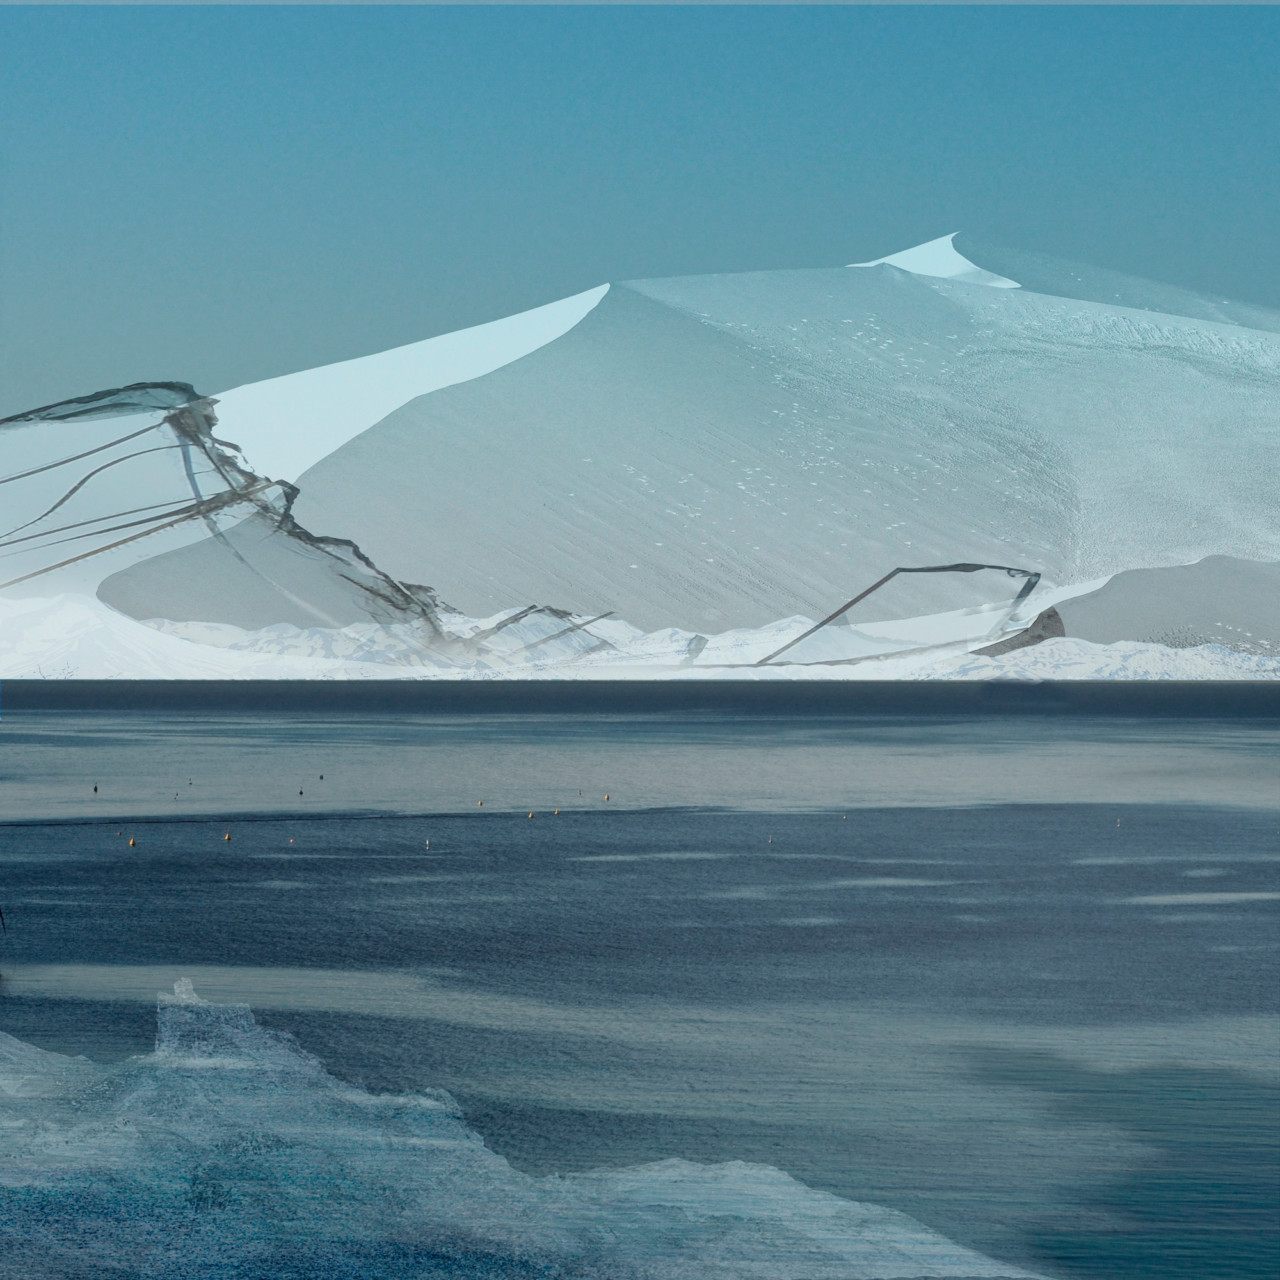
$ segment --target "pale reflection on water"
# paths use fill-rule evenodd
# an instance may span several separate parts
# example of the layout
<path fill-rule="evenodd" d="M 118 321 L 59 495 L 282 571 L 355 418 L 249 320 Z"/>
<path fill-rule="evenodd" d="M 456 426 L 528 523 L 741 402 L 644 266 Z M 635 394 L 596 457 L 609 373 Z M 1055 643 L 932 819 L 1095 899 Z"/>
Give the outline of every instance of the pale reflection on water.
<path fill-rule="evenodd" d="M 1025 716 L 831 718 L 705 714 L 614 715 L 330 716 L 300 713 L 212 715 L 26 712 L 0 723 L 0 811 L 6 820 L 158 815 L 307 814 L 369 810 L 404 813 L 459 812 L 478 807 L 518 810 L 568 808 L 618 807 L 701 806 L 773 811 L 838 807 L 1020 803 L 1167 803 L 1269 806 L 1275 804 L 1277 729 L 1209 720 Z"/>

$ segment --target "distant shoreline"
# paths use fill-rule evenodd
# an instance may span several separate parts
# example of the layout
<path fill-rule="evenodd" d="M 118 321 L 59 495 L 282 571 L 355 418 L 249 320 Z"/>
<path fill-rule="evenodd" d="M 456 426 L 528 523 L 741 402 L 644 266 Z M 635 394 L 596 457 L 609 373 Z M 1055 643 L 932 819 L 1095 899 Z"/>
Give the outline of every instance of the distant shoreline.
<path fill-rule="evenodd" d="M 477 714 L 657 714 L 702 713 L 759 716 L 975 716 L 1025 714 L 1082 716 L 1158 716 L 1280 720 L 1280 681 L 769 681 L 697 680 L 662 681 L 510 680 L 435 680 L 341 681 L 265 680 L 0 680 L 0 715 L 26 711 L 285 712 L 472 715 Z"/>

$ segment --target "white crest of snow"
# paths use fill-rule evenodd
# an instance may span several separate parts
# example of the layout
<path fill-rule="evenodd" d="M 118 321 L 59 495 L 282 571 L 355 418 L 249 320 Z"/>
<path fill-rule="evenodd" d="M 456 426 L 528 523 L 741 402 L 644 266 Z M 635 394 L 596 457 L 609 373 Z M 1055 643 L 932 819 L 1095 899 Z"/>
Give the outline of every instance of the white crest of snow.
<path fill-rule="evenodd" d="M 847 264 L 851 267 L 868 267 L 888 265 L 919 275 L 1008 289 L 1020 288 L 1020 283 L 981 268 L 967 259 L 956 250 L 953 243 L 956 233 L 951 234 L 873 261 Z"/>
<path fill-rule="evenodd" d="M 432 650 L 427 636 L 409 624 L 360 623 L 341 628 L 300 628 L 282 623 L 253 632 L 225 624 L 134 620 L 87 596 L 64 595 L 51 598 L 0 598 L 0 679 L 495 679 L 792 679 L 875 680 L 1108 679 L 1255 680 L 1280 678 L 1280 657 L 1239 652 L 1216 644 L 1179 648 L 1139 642 L 1096 643 L 1061 637 L 991 658 L 971 651 L 990 641 L 963 628 L 964 621 L 982 612 L 909 619 L 914 645 L 885 632 L 886 626 L 828 627 L 793 665 L 751 665 L 813 625 L 803 616 L 713 636 L 699 649 L 694 634 L 673 628 L 647 633 L 617 618 L 572 631 L 566 620 L 544 612 L 520 616 L 468 655 L 450 656 Z M 474 636 L 523 611 L 512 610 L 485 620 L 446 614 L 443 629 L 457 637 Z M 1066 588 L 1047 595 L 1061 600 Z"/>
<path fill-rule="evenodd" d="M 1073 637 L 1058 637 L 996 657 L 973 654 L 948 660 L 945 671 L 921 671 L 921 677 L 967 680 L 1015 679 L 1036 680 L 1280 680 L 1280 659 L 1273 656 L 1242 653 L 1214 643 L 1178 649 L 1155 643 L 1122 641 L 1101 645 Z"/>
<path fill-rule="evenodd" d="M 237 387 L 216 396 L 220 436 L 239 445 L 249 466 L 271 479 L 293 481 L 309 467 L 417 396 L 482 376 L 527 355 L 569 331 L 600 302 L 610 287 L 606 285 L 509 317 L 371 355 Z"/>

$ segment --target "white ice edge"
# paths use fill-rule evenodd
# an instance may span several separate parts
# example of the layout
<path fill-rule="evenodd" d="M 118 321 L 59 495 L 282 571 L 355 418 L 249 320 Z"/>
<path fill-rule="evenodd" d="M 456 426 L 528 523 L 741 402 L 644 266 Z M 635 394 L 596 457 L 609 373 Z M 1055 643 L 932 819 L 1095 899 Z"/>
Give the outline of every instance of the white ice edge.
<path fill-rule="evenodd" d="M 240 446 L 247 464 L 258 473 L 277 480 L 295 481 L 305 470 L 412 399 L 427 393 L 477 378 L 529 354 L 568 332 L 600 302 L 610 287 L 605 285 L 519 314 L 382 352 L 237 387 L 217 395 L 218 436 Z"/>
<path fill-rule="evenodd" d="M 1145 642 L 1091 643 L 1068 636 L 990 658 L 973 651 L 993 641 L 963 626 L 985 610 L 931 615 L 832 637 L 835 659 L 862 653 L 863 662 L 755 667 L 755 662 L 804 630 L 809 621 L 798 617 L 710 637 L 705 649 L 690 661 L 691 633 L 670 628 L 647 634 L 616 618 L 550 645 L 542 641 L 563 628 L 560 618 L 535 614 L 505 629 L 478 657 L 461 660 L 429 651 L 413 627 L 358 624 L 343 629 L 301 629 L 283 624 L 253 632 L 223 624 L 139 622 L 87 596 L 65 595 L 49 598 L 0 599 L 0 679 L 462 679 L 818 679 L 822 680 L 1051 679 L 1280 679 L 1280 659 L 1247 654 L 1210 644 L 1182 650 Z M 1024 624 L 1043 609 L 1099 584 L 1077 584 L 1048 591 L 1023 618 Z M 444 618 L 447 631 L 465 636 L 507 615 L 486 619 Z M 910 624 L 900 643 L 877 644 L 875 634 Z M 609 639 L 613 649 L 591 652 L 597 639 Z"/>
<path fill-rule="evenodd" d="M 1013 289 L 1021 287 L 1019 283 L 979 267 L 959 253 L 953 243 L 957 231 L 922 244 L 869 262 L 847 264 L 852 268 L 888 265 L 919 275 L 993 287 Z"/>

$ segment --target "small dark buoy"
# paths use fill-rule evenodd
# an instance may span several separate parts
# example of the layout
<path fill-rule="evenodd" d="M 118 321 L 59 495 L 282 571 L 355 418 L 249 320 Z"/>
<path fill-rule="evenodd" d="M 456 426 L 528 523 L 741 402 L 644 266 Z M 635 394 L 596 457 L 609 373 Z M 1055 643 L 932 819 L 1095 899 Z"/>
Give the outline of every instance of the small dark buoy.
<path fill-rule="evenodd" d="M 304 795 L 304 792 L 302 788 L 299 789 L 299 794 L 300 796 Z"/>
<path fill-rule="evenodd" d="M 96 783 L 93 787 L 93 791 L 96 795 L 97 794 L 99 789 Z"/>
<path fill-rule="evenodd" d="M 319 779 L 320 780 L 324 780 L 324 775 L 322 774 L 318 775 Z"/>

